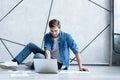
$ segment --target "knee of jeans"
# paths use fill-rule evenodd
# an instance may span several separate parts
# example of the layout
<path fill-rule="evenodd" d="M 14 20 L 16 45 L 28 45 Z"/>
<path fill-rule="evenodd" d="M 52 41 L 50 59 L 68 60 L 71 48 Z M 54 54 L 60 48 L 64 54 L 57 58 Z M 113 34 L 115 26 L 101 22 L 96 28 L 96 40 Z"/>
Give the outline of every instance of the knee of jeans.
<path fill-rule="evenodd" d="M 37 58 L 44 59 L 45 57 L 43 54 L 37 53 L 34 55 L 34 58 Z"/>
<path fill-rule="evenodd" d="M 30 42 L 26 45 L 29 46 L 33 45 L 34 44 Z"/>

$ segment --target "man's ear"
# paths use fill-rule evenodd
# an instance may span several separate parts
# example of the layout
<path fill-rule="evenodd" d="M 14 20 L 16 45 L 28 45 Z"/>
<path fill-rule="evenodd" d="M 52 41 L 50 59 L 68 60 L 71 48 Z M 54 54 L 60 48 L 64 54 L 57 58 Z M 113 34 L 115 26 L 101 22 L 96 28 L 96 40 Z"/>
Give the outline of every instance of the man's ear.
<path fill-rule="evenodd" d="M 61 29 L 61 27 L 57 27 L 60 29 Z"/>

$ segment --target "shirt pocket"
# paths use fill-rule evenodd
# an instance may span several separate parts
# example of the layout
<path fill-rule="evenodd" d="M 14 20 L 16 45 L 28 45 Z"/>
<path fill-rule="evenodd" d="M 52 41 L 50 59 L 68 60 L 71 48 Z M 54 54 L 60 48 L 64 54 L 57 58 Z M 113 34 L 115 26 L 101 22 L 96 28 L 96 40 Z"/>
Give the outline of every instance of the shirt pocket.
<path fill-rule="evenodd" d="M 60 42 L 59 45 L 59 46 L 61 49 L 65 49 L 68 48 L 67 44 L 64 40 L 64 42 Z"/>

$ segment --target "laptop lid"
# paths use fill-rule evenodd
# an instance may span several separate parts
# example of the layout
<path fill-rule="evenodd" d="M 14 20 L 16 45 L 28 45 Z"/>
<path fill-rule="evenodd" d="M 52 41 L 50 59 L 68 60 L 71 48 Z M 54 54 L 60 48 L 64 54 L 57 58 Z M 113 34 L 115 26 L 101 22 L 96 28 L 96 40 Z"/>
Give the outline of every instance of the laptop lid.
<path fill-rule="evenodd" d="M 57 59 L 34 59 L 34 62 L 35 72 L 42 73 L 58 73 Z"/>

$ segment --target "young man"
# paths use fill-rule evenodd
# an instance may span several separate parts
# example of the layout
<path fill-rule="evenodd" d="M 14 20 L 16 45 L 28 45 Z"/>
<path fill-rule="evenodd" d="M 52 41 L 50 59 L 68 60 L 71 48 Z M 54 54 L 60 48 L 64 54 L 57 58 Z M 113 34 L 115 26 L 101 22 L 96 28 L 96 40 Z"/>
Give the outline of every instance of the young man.
<path fill-rule="evenodd" d="M 56 59 L 57 59 L 58 65 L 58 69 L 61 69 L 64 64 L 64 67 L 65 65 L 64 70 L 67 70 L 69 66 L 70 54 L 70 50 L 68 49 L 71 49 L 75 55 L 78 63 L 79 70 L 82 71 L 88 71 L 88 69 L 87 68 L 83 68 L 81 60 L 81 58 L 77 45 L 71 36 L 71 35 L 62 31 L 61 30 L 61 25 L 59 20 L 55 19 L 54 19 L 50 21 L 49 24 L 50 32 L 45 35 L 44 38 L 44 51 L 34 44 L 32 43 L 27 44 L 23 50 L 12 60 L 13 62 L 11 63 L 16 62 L 18 63 L 16 64 L 21 64 L 33 51 L 34 55 L 35 53 L 34 58 L 51 59 L 49 58 Z M 32 63 L 31 68 L 32 69 L 34 69 L 34 65 Z"/>

